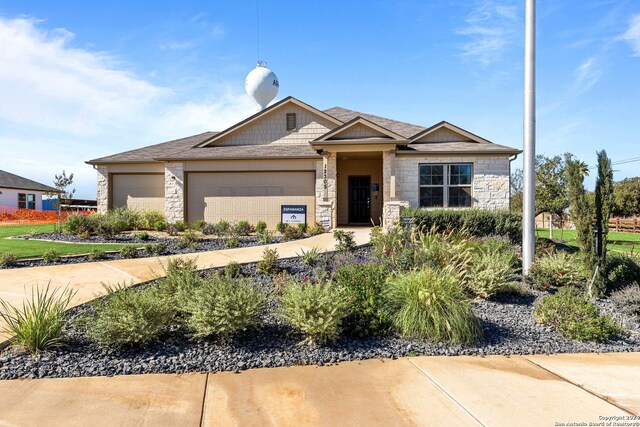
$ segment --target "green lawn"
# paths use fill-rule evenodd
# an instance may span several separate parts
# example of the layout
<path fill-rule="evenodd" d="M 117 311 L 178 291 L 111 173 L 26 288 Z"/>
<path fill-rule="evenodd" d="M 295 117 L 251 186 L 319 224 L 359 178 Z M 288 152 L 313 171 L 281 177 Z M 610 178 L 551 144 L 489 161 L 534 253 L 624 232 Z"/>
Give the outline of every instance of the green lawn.
<path fill-rule="evenodd" d="M 640 252 L 640 233 L 609 232 L 608 237 L 608 242 L 607 246 L 608 250 L 615 252 L 628 254 L 632 252 L 636 254 Z M 565 241 L 568 245 L 577 249 L 577 245 L 575 240 L 576 234 L 575 230 L 565 229 L 553 229 L 553 235 L 554 239 L 560 239 Z M 549 229 L 544 229 L 540 228 L 536 230 L 536 236 L 549 238 Z"/>
<path fill-rule="evenodd" d="M 19 226 L 0 226 L 0 253 L 9 252 L 14 254 L 21 258 L 27 258 L 40 257 L 45 252 L 51 250 L 55 250 L 62 255 L 66 255 L 87 253 L 97 248 L 105 251 L 112 250 L 118 250 L 127 245 L 119 244 L 81 244 L 50 242 L 31 240 L 21 240 L 7 239 L 7 237 L 13 236 L 26 235 L 35 232 L 51 232 L 55 229 L 53 225 L 24 225 Z"/>

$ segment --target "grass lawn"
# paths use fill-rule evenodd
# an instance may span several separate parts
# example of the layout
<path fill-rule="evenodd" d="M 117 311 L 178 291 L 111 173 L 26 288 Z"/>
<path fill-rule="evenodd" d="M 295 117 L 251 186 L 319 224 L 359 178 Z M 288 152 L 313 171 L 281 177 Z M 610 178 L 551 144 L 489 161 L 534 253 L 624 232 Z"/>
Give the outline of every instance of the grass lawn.
<path fill-rule="evenodd" d="M 119 244 L 82 244 L 51 242 L 31 240 L 19 240 L 7 239 L 7 237 L 29 234 L 34 231 L 41 232 L 53 232 L 54 226 L 50 224 L 48 225 L 31 225 L 9 226 L 0 226 L 0 253 L 9 252 L 14 254 L 21 258 L 27 258 L 40 257 L 45 252 L 51 250 L 55 250 L 62 255 L 79 254 L 91 252 L 95 248 L 103 250 L 118 250 L 127 245 Z"/>
<path fill-rule="evenodd" d="M 608 234 L 608 242 L 607 246 L 608 250 L 615 252 L 628 254 L 632 252 L 636 254 L 640 252 L 640 233 L 610 232 Z M 560 239 L 565 241 L 568 245 L 577 249 L 577 245 L 575 240 L 577 231 L 568 229 L 553 229 L 553 235 L 554 239 Z M 540 228 L 536 230 L 536 236 L 549 238 L 549 229 L 544 229 Z"/>

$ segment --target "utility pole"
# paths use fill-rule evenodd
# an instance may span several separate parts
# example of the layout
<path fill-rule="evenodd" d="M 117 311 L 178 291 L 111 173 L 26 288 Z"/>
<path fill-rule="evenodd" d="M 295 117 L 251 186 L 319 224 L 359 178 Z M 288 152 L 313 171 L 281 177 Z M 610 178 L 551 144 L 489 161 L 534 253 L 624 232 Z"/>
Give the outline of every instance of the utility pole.
<path fill-rule="evenodd" d="M 524 155 L 523 176 L 524 180 L 523 199 L 523 240 L 522 244 L 523 258 L 523 272 L 527 274 L 535 256 L 535 131 L 536 127 L 535 108 L 535 0 L 525 0 L 526 4 L 525 21 L 525 48 L 524 71 Z"/>

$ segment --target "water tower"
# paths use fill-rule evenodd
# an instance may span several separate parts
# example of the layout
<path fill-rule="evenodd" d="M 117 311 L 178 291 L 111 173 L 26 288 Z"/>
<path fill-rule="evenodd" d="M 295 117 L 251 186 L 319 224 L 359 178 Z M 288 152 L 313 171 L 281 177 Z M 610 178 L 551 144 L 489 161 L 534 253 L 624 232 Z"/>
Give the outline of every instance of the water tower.
<path fill-rule="evenodd" d="M 276 97 L 279 89 L 279 83 L 275 73 L 268 68 L 266 62 L 258 61 L 257 65 L 247 76 L 245 82 L 245 89 L 247 94 L 263 109 Z"/>

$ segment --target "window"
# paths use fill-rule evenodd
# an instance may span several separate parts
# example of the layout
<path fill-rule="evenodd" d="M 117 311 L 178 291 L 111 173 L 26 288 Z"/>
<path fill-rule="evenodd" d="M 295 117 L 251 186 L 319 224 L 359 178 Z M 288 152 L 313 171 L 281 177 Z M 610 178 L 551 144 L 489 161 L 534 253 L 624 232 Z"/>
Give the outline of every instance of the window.
<path fill-rule="evenodd" d="M 286 128 L 289 132 L 296 129 L 296 114 L 294 113 L 287 113 L 286 116 Z"/>
<path fill-rule="evenodd" d="M 448 165 L 442 164 L 425 164 L 419 166 L 419 199 L 421 207 L 470 207 L 472 203 L 471 191 L 472 177 L 472 164 L 452 164 Z"/>
<path fill-rule="evenodd" d="M 35 209 L 36 207 L 35 198 L 35 194 L 31 194 L 19 193 L 18 196 L 18 208 L 21 209 Z"/>

